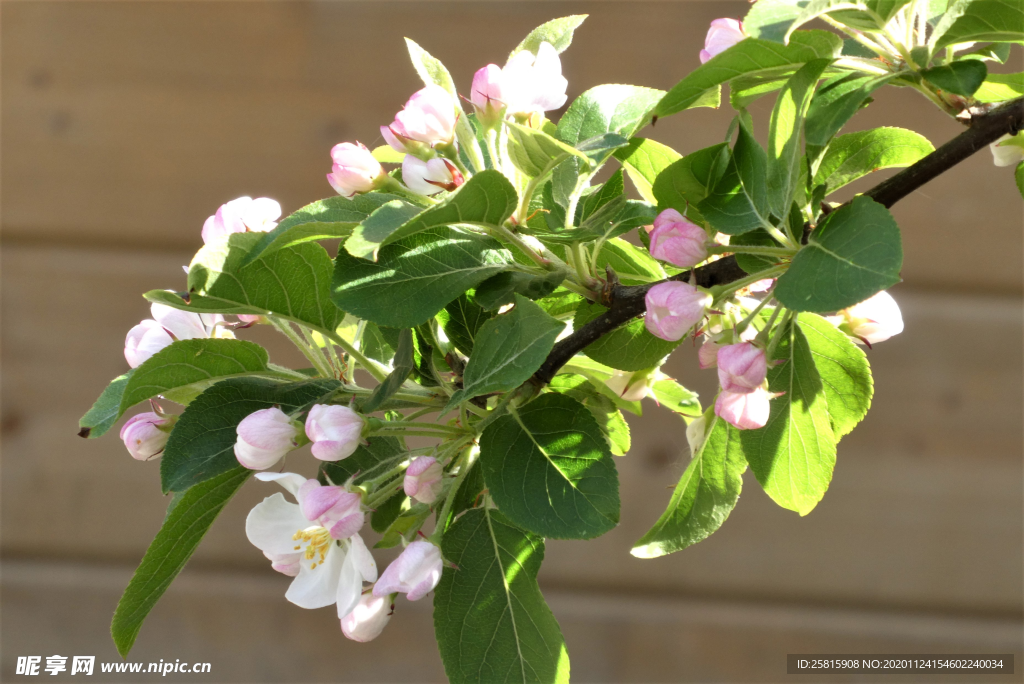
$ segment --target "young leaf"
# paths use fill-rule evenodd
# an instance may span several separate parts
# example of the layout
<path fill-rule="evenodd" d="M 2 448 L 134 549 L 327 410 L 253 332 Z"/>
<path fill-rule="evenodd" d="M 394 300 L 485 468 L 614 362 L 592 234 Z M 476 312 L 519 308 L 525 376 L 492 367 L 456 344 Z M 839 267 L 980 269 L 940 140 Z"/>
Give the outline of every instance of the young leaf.
<path fill-rule="evenodd" d="M 472 353 L 478 332 L 483 323 L 491 317 L 489 313 L 469 300 L 465 295 L 460 295 L 457 299 L 447 305 L 442 311 L 438 312 L 437 317 L 445 334 L 458 350 L 468 356 Z"/>
<path fill-rule="evenodd" d="M 136 368 L 125 388 L 120 404 L 118 417 L 133 405 L 155 396 L 177 389 L 193 386 L 193 390 L 202 391 L 219 380 L 231 377 L 270 373 L 267 351 L 253 342 L 231 339 L 191 339 L 175 341 Z"/>
<path fill-rule="evenodd" d="M 789 45 L 780 47 L 778 43 L 769 40 L 747 39 L 720 53 L 693 71 L 669 91 L 656 106 L 652 114 L 657 117 L 664 117 L 694 106 L 717 106 L 717 104 L 704 104 L 709 94 L 717 95 L 719 87 L 735 78 L 745 75 L 751 76 L 786 67 L 798 66 L 819 58 L 833 59 L 839 57 L 842 47 L 842 39 L 828 31 L 803 31 L 792 35 Z"/>
<path fill-rule="evenodd" d="M 837 441 L 850 432 L 864 417 L 869 409 L 873 393 L 873 382 L 869 365 L 865 353 L 830 322 L 817 315 L 805 313 L 798 316 L 800 328 L 804 334 L 821 380 L 833 431 Z"/>
<path fill-rule="evenodd" d="M 332 197 L 312 203 L 285 218 L 273 230 L 263 234 L 241 262 L 244 266 L 279 249 L 311 241 L 336 238 L 347 238 L 354 227 L 366 219 L 381 206 L 401 198 L 390 194 L 373 192 L 357 195 L 352 198 Z"/>
<path fill-rule="evenodd" d="M 110 382 L 90 409 L 79 421 L 79 436 L 87 438 L 98 438 L 110 429 L 121 414 L 120 406 L 124 390 L 130 378 L 134 372 L 133 368 L 126 373 L 116 378 Z"/>
<path fill-rule="evenodd" d="M 181 415 L 168 440 L 160 466 L 163 493 L 181 491 L 231 470 L 238 465 L 234 452 L 237 425 L 247 416 L 255 411 L 277 406 L 287 413 L 299 410 L 341 386 L 336 380 L 321 379 L 287 384 L 259 378 L 234 378 L 220 382 L 205 391 L 189 405 Z"/>
<path fill-rule="evenodd" d="M 516 168 L 531 178 L 539 176 L 551 163 L 560 158 L 575 157 L 583 162 L 585 168 L 589 166 L 591 160 L 583 153 L 542 131 L 510 121 L 506 123 L 509 139 L 508 149 L 511 160 Z"/>
<path fill-rule="evenodd" d="M 628 146 L 616 150 L 614 155 L 623 165 L 630 179 L 643 199 L 649 203 L 654 204 L 658 203 L 654 193 L 654 184 L 659 175 L 672 164 L 682 158 L 675 150 L 653 140 L 633 137 Z"/>
<path fill-rule="evenodd" d="M 382 207 L 353 231 L 352 236 L 345 242 L 345 249 L 351 256 L 376 259 L 379 250 L 383 247 L 428 229 L 462 223 L 500 226 L 515 210 L 518 203 L 518 197 L 510 182 L 499 172 L 494 170 L 486 170 L 476 174 L 455 192 L 436 205 L 424 210 L 398 200 Z"/>
<path fill-rule="evenodd" d="M 831 59 L 817 59 L 809 62 L 793 75 L 780 92 L 771 116 L 767 154 L 767 184 L 769 205 L 776 216 L 783 217 L 788 215 L 789 209 L 799 187 L 802 153 L 801 136 L 804 121 L 817 82 L 825 68 L 831 63 Z"/>
<path fill-rule="evenodd" d="M 806 246 L 797 253 L 788 271 L 779 277 L 774 292 L 776 299 L 786 308 L 797 311 L 825 312 L 838 310 L 860 302 L 900 281 L 899 275 L 903 258 L 899 228 L 887 209 L 866 196 L 858 196 L 853 201 L 830 214 L 819 228 L 812 233 Z"/>
<path fill-rule="evenodd" d="M 958 0 L 953 2 L 934 30 L 928 42 L 934 52 L 950 45 L 968 42 L 1024 42 L 1024 7 L 1019 0 Z"/>
<path fill-rule="evenodd" d="M 742 486 L 742 474 L 748 467 L 738 440 L 740 432 L 711 413 L 707 437 L 694 455 L 675 488 L 666 510 L 655 524 L 633 547 L 630 554 L 639 558 L 655 558 L 681 550 L 706 538 L 720 527 L 736 505 Z"/>
<path fill-rule="evenodd" d="M 725 173 L 731 160 L 731 153 L 726 143 L 722 143 L 698 150 L 671 164 L 658 175 L 653 184 L 653 193 L 659 208 L 673 208 L 687 216 L 693 223 L 704 224 L 705 220 L 694 207 L 704 199 Z"/>
<path fill-rule="evenodd" d="M 509 58 L 520 52 L 525 50 L 536 55 L 542 42 L 550 43 L 558 53 L 562 53 L 571 43 L 575 29 L 577 29 L 589 15 L 583 14 L 581 15 L 572 15 L 548 21 L 535 29 L 510 53 Z"/>
<path fill-rule="evenodd" d="M 544 600 L 536 581 L 544 552 L 544 539 L 516 527 L 503 513 L 493 509 L 477 508 L 465 512 L 444 534 L 441 547 L 443 556 L 458 568 L 445 567 L 434 597 L 434 620 L 435 632 L 448 680 L 454 684 L 502 682 L 567 684 L 569 680 L 569 659 L 558 624 Z"/>
<path fill-rule="evenodd" d="M 357 483 L 383 475 L 408 457 L 408 451 L 398 438 L 378 435 L 371 435 L 351 456 L 336 462 L 321 462 L 320 467 L 320 479 L 323 483 L 332 482 L 339 485 L 354 477 Z"/>
<path fill-rule="evenodd" d="M 414 369 L 413 350 L 413 335 L 411 329 L 404 329 L 400 331 L 394 359 L 392 372 L 375 388 L 371 395 L 360 404 L 359 408 L 362 413 L 370 413 L 376 410 L 388 399 L 398 391 Z"/>
<path fill-rule="evenodd" d="M 664 378 L 655 382 L 652 387 L 653 397 L 659 405 L 682 416 L 687 423 L 701 415 L 701 408 L 697 393 L 687 389 L 671 378 Z"/>
<path fill-rule="evenodd" d="M 642 319 L 634 319 L 598 339 L 583 349 L 583 353 L 592 359 L 612 368 L 625 371 L 636 371 L 656 366 L 682 342 L 680 341 L 667 341 L 656 337 L 647 331 Z M 572 326 L 577 330 L 587 323 L 603 315 L 607 309 L 599 304 L 584 301 L 577 310 Z"/>
<path fill-rule="evenodd" d="M 836 77 L 821 85 L 816 92 L 808 110 L 804 125 L 805 142 L 809 146 L 826 146 L 832 138 L 865 103 L 874 91 L 891 80 L 893 75 L 879 76 L 865 76 L 853 73 L 847 73 Z"/>
<path fill-rule="evenodd" d="M 618 479 L 612 455 L 597 423 L 587 408 L 574 399 L 555 393 L 548 393 L 498 419 L 485 429 L 481 437 L 479 463 L 491 496 L 501 511 L 516 524 L 542 536 L 559 539 L 589 539 L 603 534 L 617 525 L 619 518 Z"/>
<path fill-rule="evenodd" d="M 732 157 L 723 176 L 717 180 L 707 197 L 698 204 L 698 210 L 716 231 L 732 235 L 739 235 L 764 226 L 771 226 L 766 182 L 767 168 L 767 155 L 745 126 L 741 124 Z"/>
<path fill-rule="evenodd" d="M 549 384 L 550 390 L 566 395 L 582 403 L 592 414 L 608 441 L 613 455 L 624 456 L 630 450 L 631 440 L 629 427 L 618 408 L 614 399 L 610 398 L 603 393 L 584 376 L 573 374 L 559 374 Z"/>
<path fill-rule="evenodd" d="M 265 314 L 272 313 L 323 331 L 333 332 L 342 318 L 342 313 L 330 301 L 329 293 L 331 262 L 323 247 L 309 242 L 280 249 L 247 265 L 241 265 L 246 256 L 261 238 L 260 233 L 235 233 L 228 240 L 205 246 L 195 256 L 190 266 L 188 281 L 190 298 L 187 303 L 174 294 L 160 291 L 147 293 L 147 299 L 198 313 Z"/>
<path fill-rule="evenodd" d="M 664 279 L 667 275 L 659 262 L 651 257 L 648 252 L 631 244 L 620 238 L 612 238 L 606 242 L 597 259 L 597 265 L 599 272 L 604 273 L 606 266 L 611 266 L 624 284 L 642 284 Z"/>
<path fill-rule="evenodd" d="M 332 289 L 332 299 L 341 309 L 359 317 L 387 327 L 410 328 L 427 321 L 448 304 L 470 288 L 506 268 L 512 261 L 511 253 L 492 238 L 443 227 L 420 232 L 381 249 L 376 263 L 355 258 L 345 253 L 338 253 Z"/>
<path fill-rule="evenodd" d="M 1023 163 L 1018 164 L 1015 170 L 1015 179 L 1018 190 L 1022 197 L 1024 197 L 1024 161 Z"/>
<path fill-rule="evenodd" d="M 863 176 L 880 169 L 909 166 L 935 150 L 932 144 L 917 132 L 893 127 L 883 127 L 839 136 L 832 141 L 819 165 L 813 181 L 813 185 L 826 185 L 828 194 Z"/>
<path fill-rule="evenodd" d="M 985 81 L 974 94 L 974 98 L 981 102 L 987 103 L 1007 101 L 1024 95 L 1024 72 L 1009 74 L 989 74 Z"/>
<path fill-rule="evenodd" d="M 486 321 L 479 330 L 473 350 L 463 376 L 464 387 L 453 394 L 448 405 L 449 409 L 468 399 L 492 392 L 511 390 L 529 379 L 544 361 L 551 350 L 558 335 L 564 328 L 565 324 L 553 318 L 534 302 L 516 293 L 514 308 L 509 312 Z"/>
<path fill-rule="evenodd" d="M 222 509 L 253 472 L 238 465 L 216 477 L 188 489 L 168 512 L 164 522 L 118 603 L 111 626 L 111 633 L 119 654 L 124 658 L 132 648 L 145 618 L 176 576 L 183 568 Z"/>
<path fill-rule="evenodd" d="M 921 71 L 921 75 L 928 81 L 942 90 L 955 94 L 967 97 L 972 96 L 984 82 L 988 73 L 987 67 L 981 60 L 969 59 L 935 67 Z"/>
<path fill-rule="evenodd" d="M 785 393 L 771 401 L 771 413 L 767 424 L 762 429 L 742 431 L 740 436 L 743 452 L 752 470 L 768 495 L 782 507 L 806 516 L 823 497 L 831 479 L 836 457 L 836 440 L 830 422 L 825 394 L 807 341 L 798 325 L 792 325 L 777 334 L 785 335 L 773 358 L 784 363 L 772 367 L 768 372 L 769 391 Z"/>

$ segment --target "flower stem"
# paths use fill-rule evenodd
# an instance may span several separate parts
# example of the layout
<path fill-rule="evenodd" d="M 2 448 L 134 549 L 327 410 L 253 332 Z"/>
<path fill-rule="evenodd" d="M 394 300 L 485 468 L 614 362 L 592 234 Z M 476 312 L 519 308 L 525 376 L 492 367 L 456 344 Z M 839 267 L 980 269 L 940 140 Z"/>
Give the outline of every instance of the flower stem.
<path fill-rule="evenodd" d="M 474 445 L 465 452 L 459 466 L 459 472 L 446 497 L 443 507 L 437 516 L 435 530 L 429 538 L 433 543 L 440 545 L 441 537 L 458 491 L 475 462 L 479 450 L 478 446 Z"/>
<path fill-rule="evenodd" d="M 294 344 L 312 364 L 313 366 L 322 377 L 331 378 L 335 377 L 333 370 L 329 366 L 325 358 L 317 351 L 312 349 L 292 327 L 289 321 L 273 316 L 267 316 L 272 326 L 280 332 Z"/>

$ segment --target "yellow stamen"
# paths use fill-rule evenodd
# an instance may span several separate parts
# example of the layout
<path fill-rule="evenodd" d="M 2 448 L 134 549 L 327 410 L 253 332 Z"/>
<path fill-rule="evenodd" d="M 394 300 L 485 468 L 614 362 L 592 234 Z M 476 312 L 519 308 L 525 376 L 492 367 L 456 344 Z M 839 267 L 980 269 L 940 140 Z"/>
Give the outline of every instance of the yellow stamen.
<path fill-rule="evenodd" d="M 329 530 L 320 526 L 313 526 L 296 532 L 293 536 L 293 540 L 299 541 L 308 542 L 304 555 L 305 560 L 314 560 L 310 567 L 313 569 L 319 564 L 323 564 L 325 560 L 326 554 L 332 541 Z M 294 549 L 298 550 L 302 547 L 297 545 Z"/>

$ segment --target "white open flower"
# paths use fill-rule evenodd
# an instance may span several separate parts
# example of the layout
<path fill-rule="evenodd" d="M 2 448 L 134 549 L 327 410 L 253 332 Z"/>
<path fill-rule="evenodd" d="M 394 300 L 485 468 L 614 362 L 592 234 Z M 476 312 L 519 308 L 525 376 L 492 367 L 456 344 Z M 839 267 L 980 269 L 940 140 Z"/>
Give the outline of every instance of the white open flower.
<path fill-rule="evenodd" d="M 376 562 L 358 533 L 364 516 L 352 499 L 359 496 L 346 491 L 343 487 L 325 486 L 294 473 L 259 473 L 255 476 L 262 481 L 275 481 L 295 497 L 298 503 L 289 502 L 281 493 L 274 494 L 253 508 L 246 520 L 247 538 L 272 561 L 274 569 L 295 577 L 284 597 L 300 607 L 314 609 L 336 604 L 339 619 L 345 617 L 359 604 L 364 582 L 374 582 L 377 578 Z"/>

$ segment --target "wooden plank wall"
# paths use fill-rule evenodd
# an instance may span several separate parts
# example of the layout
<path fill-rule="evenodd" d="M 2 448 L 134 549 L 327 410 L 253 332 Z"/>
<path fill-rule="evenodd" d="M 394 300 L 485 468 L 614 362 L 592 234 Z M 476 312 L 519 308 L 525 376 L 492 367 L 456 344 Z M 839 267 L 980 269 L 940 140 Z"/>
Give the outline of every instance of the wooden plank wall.
<path fill-rule="evenodd" d="M 563 61 L 572 96 L 603 81 L 668 87 L 693 66 L 709 20 L 717 16 L 742 16 L 743 2 L 323 2 L 7 3 L 2 5 L 2 421 L 2 677 L 11 678 L 16 655 L 87 654 L 116 659 L 106 631 L 116 598 L 160 523 L 166 503 L 158 496 L 157 465 L 132 462 L 114 435 L 86 442 L 75 437 L 77 420 L 109 379 L 123 372 L 123 333 L 147 313 L 141 291 L 181 285 L 181 267 L 200 244 L 201 222 L 222 202 L 243 194 L 277 197 L 288 211 L 328 194 L 329 146 L 346 139 L 380 144 L 378 129 L 419 85 L 403 54 L 402 35 L 413 37 L 447 64 L 463 89 L 478 66 L 501 59 L 530 28 L 551 17 L 586 11 L 592 15 Z M 627 550 L 659 515 L 687 458 L 682 425 L 653 407 L 633 421 L 634 451 L 618 462 L 622 480 L 622 524 L 597 542 L 550 542 L 541 581 L 566 635 L 577 681 L 781 681 L 791 652 L 1017 652 L 1020 673 L 1022 590 L 1022 213 L 1010 173 L 981 153 L 897 206 L 906 252 L 904 283 L 893 290 L 905 313 L 907 332 L 869 352 L 876 374 L 876 401 L 867 421 L 841 444 L 833 486 L 819 508 L 804 519 L 775 507 L 748 475 L 740 505 L 719 534 L 691 549 L 654 562 L 633 559 Z M 384 636 L 367 646 L 344 641 L 331 611 L 302 611 L 283 601 L 283 583 L 241 533 L 244 515 L 270 488 L 253 484 L 231 503 L 190 566 L 144 627 L 133 659 L 211 661 L 214 681 L 440 681 L 444 676 L 431 641 L 429 601 L 403 602 Z M 885 93 L 857 118 L 857 127 L 904 124 L 941 143 L 960 129 L 912 93 Z M 730 112 L 704 110 L 661 121 L 649 134 L 685 152 L 722 140 Z M 714 374 L 697 372 L 693 349 L 682 348 L 669 363 L 676 378 L 709 396 Z M 294 359 L 280 343 L 255 330 L 278 363 Z"/>

